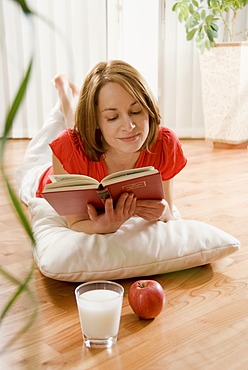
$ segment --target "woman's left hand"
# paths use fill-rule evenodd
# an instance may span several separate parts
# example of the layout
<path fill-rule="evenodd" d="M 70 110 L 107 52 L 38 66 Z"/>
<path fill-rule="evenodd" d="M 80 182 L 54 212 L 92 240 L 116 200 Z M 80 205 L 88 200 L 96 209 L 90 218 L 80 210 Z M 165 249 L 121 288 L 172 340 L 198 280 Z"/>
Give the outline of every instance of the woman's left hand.
<path fill-rule="evenodd" d="M 136 203 L 135 215 L 140 217 L 148 221 L 155 221 L 159 220 L 164 221 L 168 221 L 173 218 L 169 205 L 165 199 L 161 200 L 137 200 Z"/>

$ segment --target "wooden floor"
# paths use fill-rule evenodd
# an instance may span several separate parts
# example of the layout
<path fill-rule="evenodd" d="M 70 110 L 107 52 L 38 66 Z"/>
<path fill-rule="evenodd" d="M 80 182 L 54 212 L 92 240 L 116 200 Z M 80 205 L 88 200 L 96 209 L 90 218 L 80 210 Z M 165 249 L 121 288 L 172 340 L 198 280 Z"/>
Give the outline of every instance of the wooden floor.
<path fill-rule="evenodd" d="M 0 369 L 71 369 L 180 370 L 248 370 L 248 179 L 248 150 L 214 150 L 211 144 L 201 140 L 191 141 L 182 141 L 184 150 L 188 158 L 188 165 L 177 177 L 175 184 L 175 202 L 185 218 L 200 220 L 221 228 L 239 239 L 242 245 L 240 251 L 210 265 L 152 277 L 161 283 L 166 292 L 167 302 L 164 311 L 153 321 L 141 321 L 133 314 L 127 300 L 128 287 L 137 279 L 130 279 L 119 282 L 125 287 L 125 294 L 118 343 L 108 350 L 90 350 L 83 346 L 74 295 L 74 289 L 78 284 L 61 282 L 46 278 L 35 267 L 29 293 L 25 293 L 5 318 L 0 328 Z M 0 199 L 0 259 L 2 267 L 19 279 L 25 279 L 33 264 L 31 246 L 10 205 L 1 178 Z M 9 142 L 6 157 L 6 169 L 13 179 L 14 168 L 21 162 L 27 141 L 14 140 Z M 15 281 L 11 282 L 0 275 L 0 304 L 1 310 L 16 289 Z M 38 305 L 37 317 L 31 328 L 10 345 L 4 346 L 29 320 L 35 307 L 31 294 L 35 294 Z"/>

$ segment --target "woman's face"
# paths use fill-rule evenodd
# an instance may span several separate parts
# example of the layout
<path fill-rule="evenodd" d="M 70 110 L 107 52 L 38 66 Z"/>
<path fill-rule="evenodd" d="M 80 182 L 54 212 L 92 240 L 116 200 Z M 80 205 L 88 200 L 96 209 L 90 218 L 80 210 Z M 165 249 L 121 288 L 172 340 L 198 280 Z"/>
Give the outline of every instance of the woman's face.
<path fill-rule="evenodd" d="M 147 138 L 149 131 L 149 115 L 146 109 L 145 109 L 124 89 L 117 83 L 109 82 L 101 88 L 99 92 L 97 112 L 98 120 L 98 124 L 104 139 L 107 145 L 107 153 L 115 153 L 119 152 L 124 153 L 134 153 L 139 151 Z"/>

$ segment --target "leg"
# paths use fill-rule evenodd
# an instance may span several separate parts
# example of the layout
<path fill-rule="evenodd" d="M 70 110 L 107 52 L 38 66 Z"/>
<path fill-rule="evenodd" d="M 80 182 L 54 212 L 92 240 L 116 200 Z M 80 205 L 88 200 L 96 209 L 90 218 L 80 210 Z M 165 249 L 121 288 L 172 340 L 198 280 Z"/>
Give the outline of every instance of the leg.
<path fill-rule="evenodd" d="M 74 119 L 74 104 L 73 102 L 75 99 L 79 94 L 79 90 L 73 83 L 69 81 L 66 75 L 59 75 L 54 78 L 53 82 L 58 92 L 59 100 L 59 109 L 63 112 L 65 120 L 65 124 L 67 128 L 73 127 Z"/>
<path fill-rule="evenodd" d="M 59 134 L 63 130 L 67 127 L 72 127 L 74 118 L 74 103 L 79 93 L 79 89 L 75 85 L 69 81 L 65 75 L 59 75 L 54 78 L 53 82 L 57 90 L 59 99 L 58 98 L 58 102 L 49 115 L 40 131 L 34 136 L 29 145 L 26 152 L 25 157 L 25 162 L 31 163 L 33 162 L 43 164 L 48 161 L 51 162 L 51 151 L 49 145 L 49 143 L 55 139 Z"/>
<path fill-rule="evenodd" d="M 52 110 L 41 129 L 33 138 L 28 145 L 25 155 L 23 164 L 17 168 L 16 175 L 16 180 L 19 187 L 19 195 L 23 202 L 27 204 L 29 199 L 36 196 L 35 195 L 38 183 L 40 177 L 46 169 L 52 165 L 52 152 L 50 148 L 49 143 L 55 139 L 64 128 L 73 126 L 74 112 L 73 100 L 78 94 L 78 89 L 63 75 L 55 77 L 54 84 L 57 89 L 59 97 L 59 103 Z"/>
<path fill-rule="evenodd" d="M 28 204 L 29 199 L 35 197 L 40 177 L 44 172 L 48 168 L 52 165 L 52 152 L 50 148 L 49 143 L 56 138 L 65 127 L 64 115 L 55 106 L 42 127 L 29 143 L 25 154 L 23 164 L 18 167 L 16 171 L 16 181 L 18 185 L 20 199 L 26 204 Z"/>

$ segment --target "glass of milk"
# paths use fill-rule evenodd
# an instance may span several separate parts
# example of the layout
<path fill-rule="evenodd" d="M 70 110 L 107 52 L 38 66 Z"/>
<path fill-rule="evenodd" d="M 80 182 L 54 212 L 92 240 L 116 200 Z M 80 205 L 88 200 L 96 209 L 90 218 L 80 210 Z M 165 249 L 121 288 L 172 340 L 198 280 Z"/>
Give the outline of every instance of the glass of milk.
<path fill-rule="evenodd" d="M 82 284 L 76 288 L 75 292 L 82 332 L 84 342 L 87 347 L 109 348 L 116 343 L 120 322 L 124 289 L 120 284 L 109 281 L 93 281 Z"/>

